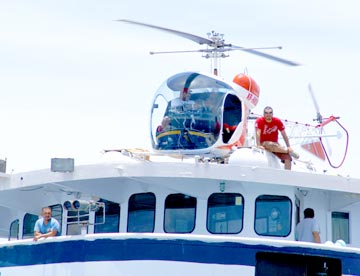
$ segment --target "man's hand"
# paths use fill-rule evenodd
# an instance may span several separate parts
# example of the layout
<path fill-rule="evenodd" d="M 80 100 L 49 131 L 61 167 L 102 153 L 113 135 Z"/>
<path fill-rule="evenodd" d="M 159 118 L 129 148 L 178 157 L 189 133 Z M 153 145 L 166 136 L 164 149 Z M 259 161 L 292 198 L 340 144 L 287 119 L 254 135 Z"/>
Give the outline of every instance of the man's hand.
<path fill-rule="evenodd" d="M 40 239 L 41 237 L 42 239 L 42 234 L 40 233 L 35 233 L 34 236 L 34 241 L 36 241 Z"/>

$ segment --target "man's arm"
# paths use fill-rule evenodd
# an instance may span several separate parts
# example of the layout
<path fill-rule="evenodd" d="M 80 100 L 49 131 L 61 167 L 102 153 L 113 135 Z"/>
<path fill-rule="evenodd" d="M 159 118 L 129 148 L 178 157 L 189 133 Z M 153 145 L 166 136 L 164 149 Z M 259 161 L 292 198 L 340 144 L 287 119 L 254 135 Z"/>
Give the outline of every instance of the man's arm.
<path fill-rule="evenodd" d="M 290 145 L 289 139 L 285 130 L 281 131 L 282 136 L 285 142 L 288 149 L 288 153 L 294 152 L 293 151 L 293 150 Z"/>
<path fill-rule="evenodd" d="M 321 241 L 319 233 L 320 232 L 314 231 L 311 233 L 313 234 L 313 238 L 315 243 L 321 243 Z"/>
<path fill-rule="evenodd" d="M 34 231 L 34 240 L 36 241 L 41 238 L 45 238 L 49 237 L 56 236 L 58 232 L 57 230 L 52 230 L 47 233 L 43 234 L 37 231 Z"/>
<path fill-rule="evenodd" d="M 256 128 L 255 131 L 256 129 L 256 143 L 257 147 L 262 148 L 264 147 L 261 146 L 260 139 L 261 133 L 261 129 Z"/>
<path fill-rule="evenodd" d="M 289 149 L 290 145 L 289 139 L 285 130 L 283 130 L 280 132 L 285 142 L 287 147 L 288 147 Z"/>
<path fill-rule="evenodd" d="M 41 233 L 37 231 L 34 231 L 34 241 L 36 241 L 41 237 Z"/>

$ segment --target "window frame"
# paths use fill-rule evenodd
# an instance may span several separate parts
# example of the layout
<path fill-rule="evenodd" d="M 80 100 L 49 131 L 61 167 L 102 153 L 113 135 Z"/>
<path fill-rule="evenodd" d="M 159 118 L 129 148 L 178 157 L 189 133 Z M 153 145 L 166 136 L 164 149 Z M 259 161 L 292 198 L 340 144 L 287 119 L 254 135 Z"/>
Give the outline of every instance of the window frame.
<path fill-rule="evenodd" d="M 9 235 L 8 239 L 9 241 L 14 240 L 19 240 L 20 221 L 19 219 L 16 219 L 12 221 L 9 228 Z M 13 235 L 12 234 L 14 225 L 16 226 L 17 223 L 17 229 L 14 229 L 16 236 L 17 237 L 13 237 Z"/>
<path fill-rule="evenodd" d="M 103 199 L 101 199 L 97 202 L 103 202 L 105 205 L 105 211 L 104 208 L 100 208 L 98 211 L 94 212 L 94 234 L 105 233 L 117 233 L 119 232 L 120 222 L 120 217 L 121 207 L 119 203 L 118 203 Z M 115 218 L 114 221 L 116 224 L 116 226 L 112 227 L 111 223 L 108 223 L 110 217 Z M 98 220 L 102 221 L 103 216 L 103 212 L 105 212 L 105 222 L 103 223 L 99 222 Z M 109 213 L 109 209 L 111 209 L 110 215 Z M 116 230 L 117 231 L 113 231 L 111 230 Z"/>
<path fill-rule="evenodd" d="M 245 201 L 243 196 L 239 193 L 213 193 L 208 197 L 207 206 L 207 214 L 206 227 L 208 232 L 212 234 L 238 234 L 243 230 L 244 226 L 244 219 Z M 223 223 L 227 224 L 227 230 L 228 228 L 228 223 L 233 221 L 234 222 L 240 219 L 232 220 L 228 220 L 225 218 L 232 214 L 230 208 L 235 206 L 239 206 L 242 205 L 240 217 L 241 221 L 240 229 L 237 230 L 239 231 L 225 232 L 220 232 L 212 231 L 209 226 L 211 218 L 210 217 L 211 208 L 219 208 L 223 207 L 227 208 L 223 211 L 225 219 L 224 218 Z M 222 201 L 220 205 L 214 206 L 210 206 L 210 199 L 213 197 L 217 196 L 221 196 L 225 197 L 225 195 L 226 195 L 230 196 L 226 199 L 227 202 Z M 238 200 L 238 198 L 242 198 L 240 204 L 236 204 Z M 218 216 L 219 212 L 213 212 L 212 216 L 213 215 Z M 232 205 L 228 204 L 230 200 L 235 202 Z M 214 219 L 214 225 L 218 222 L 220 221 L 218 219 L 217 222 Z M 219 201 L 219 197 L 217 200 Z M 232 196 L 232 198 L 229 197 Z"/>
<path fill-rule="evenodd" d="M 273 237 L 286 237 L 290 235 L 292 231 L 292 221 L 293 205 L 292 201 L 288 196 L 282 195 L 276 195 L 264 194 L 256 197 L 255 201 L 254 216 L 254 230 L 256 234 L 260 236 Z M 262 215 L 258 217 L 258 212 L 259 208 L 258 205 L 258 201 L 263 200 L 264 202 L 268 199 L 270 204 L 273 200 L 273 202 L 282 202 L 280 201 L 288 202 L 288 206 L 289 208 L 285 210 L 285 215 L 283 214 L 284 218 L 281 219 L 280 217 L 282 213 L 279 205 L 273 205 L 270 212 L 263 211 L 270 209 L 265 207 L 261 213 L 265 213 L 266 215 Z M 288 227 L 285 229 L 289 231 L 282 233 L 280 231 L 276 231 L 277 229 L 281 229 L 286 226 Z M 280 220 L 282 220 L 287 223 L 281 226 Z M 259 228 L 264 230 L 259 232 Z M 279 234 L 275 233 L 279 232 Z M 270 233 L 273 232 L 273 234 Z"/>
<path fill-rule="evenodd" d="M 332 241 L 335 242 L 338 240 L 342 240 L 347 244 L 349 244 L 351 240 L 350 233 L 350 214 L 349 212 L 345 212 L 333 211 L 331 213 L 331 221 L 332 237 Z M 339 237 L 335 237 L 335 234 L 334 227 L 335 229 L 334 220 L 335 219 L 334 215 L 338 215 L 345 216 L 346 224 L 346 237 L 343 237 L 341 234 L 343 233 L 339 233 Z M 340 219 L 340 217 L 337 217 L 337 219 Z M 340 225 L 337 225 L 337 227 L 340 227 Z"/>
<path fill-rule="evenodd" d="M 163 229 L 165 233 L 191 233 L 195 230 L 196 224 L 197 201 L 197 198 L 192 196 L 181 193 L 176 193 L 172 194 L 168 194 L 166 198 L 164 204 L 164 214 Z M 179 223 L 182 221 L 185 222 L 187 221 L 192 223 L 191 227 L 186 231 L 177 231 L 177 222 L 177 218 L 180 218 Z M 184 211 L 184 210 L 193 213 L 192 220 L 187 220 L 183 218 L 188 218 L 187 214 L 182 214 L 179 216 L 180 213 Z M 167 207 L 168 205 L 172 206 L 170 205 L 174 203 L 173 207 L 177 206 L 181 207 L 180 203 L 186 208 L 171 208 Z M 194 205 L 189 207 L 184 206 L 188 201 Z M 169 221 L 167 219 L 169 215 L 175 217 L 174 219 Z M 175 227 L 176 229 L 173 231 L 169 231 L 168 227 Z M 171 204 L 169 204 L 169 200 L 173 198 L 172 197 L 176 198 L 170 202 Z M 175 211 L 170 213 L 170 210 L 174 210 L 177 209 L 176 213 Z M 179 198 L 182 197 L 183 201 L 181 203 Z M 173 225 L 175 220 L 175 226 Z"/>
<path fill-rule="evenodd" d="M 38 217 L 40 216 L 29 213 L 26 213 L 23 218 L 22 235 L 22 239 L 29 239 L 34 237 L 34 229 L 36 221 L 40 218 Z"/>
<path fill-rule="evenodd" d="M 139 193 L 133 194 L 129 197 L 128 204 L 127 226 L 127 232 L 132 233 L 153 233 L 155 229 L 156 209 L 156 198 L 155 194 L 151 192 L 146 192 L 148 193 Z M 143 215 L 147 216 L 149 214 L 148 213 L 152 212 L 152 216 L 151 223 L 152 221 L 151 229 L 141 230 L 135 231 L 135 228 L 131 229 L 129 229 L 130 225 L 132 225 L 131 218 L 132 220 L 133 215 L 137 215 L 136 214 L 135 212 L 139 212 L 141 211 Z M 139 196 L 143 196 L 144 195 L 148 195 L 152 197 L 153 203 L 150 207 L 154 207 L 153 208 L 135 209 L 133 210 L 130 208 L 132 203 L 131 204 L 132 199 Z M 141 201 L 137 202 L 133 202 L 133 204 L 138 204 L 138 205 L 146 203 L 144 202 L 146 201 L 140 202 Z M 143 228 L 148 226 L 146 225 L 134 224 L 134 226 L 143 227 Z M 147 219 L 145 222 L 149 222 Z M 134 212 L 135 213 L 130 213 L 130 212 Z"/>

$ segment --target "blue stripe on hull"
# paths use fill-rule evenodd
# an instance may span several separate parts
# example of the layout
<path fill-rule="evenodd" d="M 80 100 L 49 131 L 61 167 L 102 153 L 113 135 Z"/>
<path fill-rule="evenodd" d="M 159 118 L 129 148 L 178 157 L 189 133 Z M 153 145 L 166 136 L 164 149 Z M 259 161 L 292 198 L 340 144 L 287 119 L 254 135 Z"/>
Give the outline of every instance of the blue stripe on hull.
<path fill-rule="evenodd" d="M 23 266 L 41 264 L 45 264 L 77 262 L 114 261 L 139 260 L 156 260 L 233 265 L 237 265 L 256 266 L 256 252 L 273 252 L 304 255 L 310 255 L 341 259 L 343 274 L 347 274 L 360 275 L 360 256 L 359 254 L 318 249 L 312 249 L 300 247 L 278 247 L 262 245 L 254 245 L 232 242 L 207 242 L 181 239 L 173 240 L 166 240 L 145 238 L 141 239 L 116 239 L 102 238 L 91 240 L 82 240 L 50 241 L 34 243 L 26 245 L 22 245 L 6 246 L 0 247 L 0 267 Z"/>

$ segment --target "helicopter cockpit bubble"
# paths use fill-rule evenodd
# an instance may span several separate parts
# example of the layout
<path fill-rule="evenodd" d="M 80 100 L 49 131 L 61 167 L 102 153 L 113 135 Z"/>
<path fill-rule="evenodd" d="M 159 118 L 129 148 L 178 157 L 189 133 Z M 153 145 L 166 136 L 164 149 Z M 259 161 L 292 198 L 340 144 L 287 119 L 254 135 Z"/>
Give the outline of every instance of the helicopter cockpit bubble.
<path fill-rule="evenodd" d="M 195 154 L 203 154 L 216 152 L 217 148 L 226 145 L 241 122 L 243 109 L 241 99 L 236 95 L 238 94 L 231 85 L 215 76 L 194 72 L 184 72 L 175 75 L 167 79 L 156 92 L 153 103 L 151 113 L 151 129 L 152 145 L 154 150 L 170 153 Z"/>

